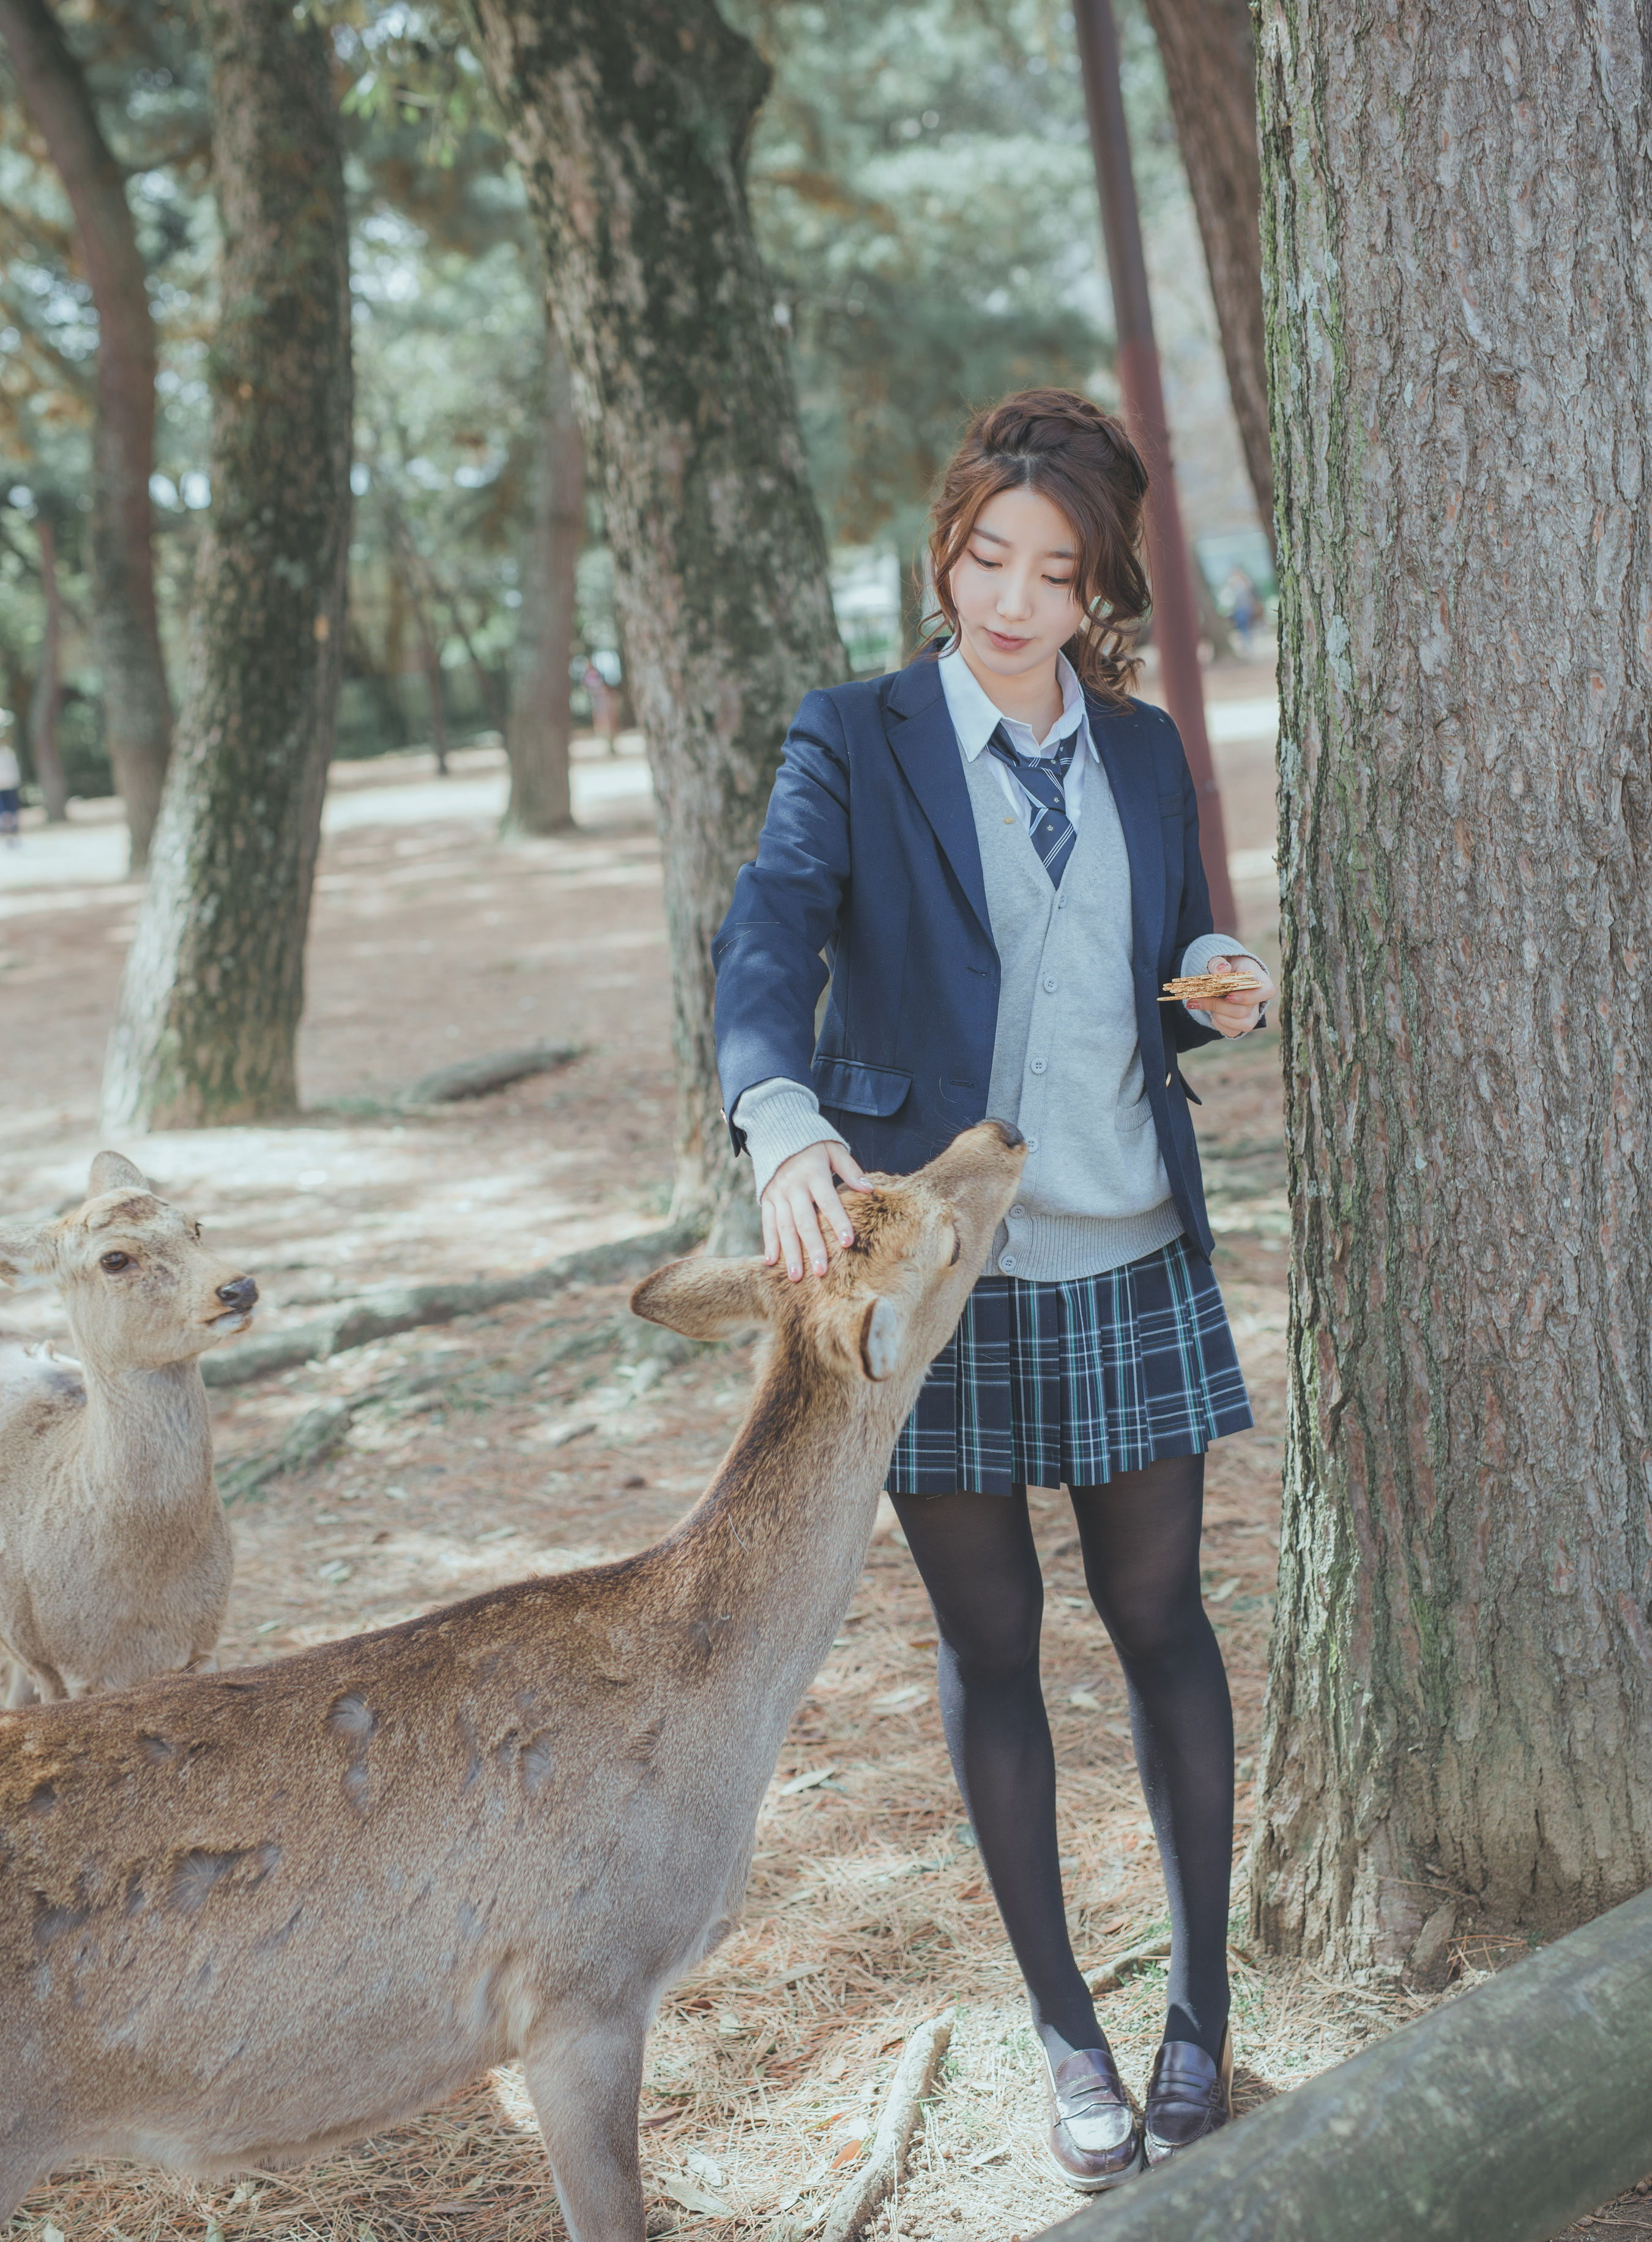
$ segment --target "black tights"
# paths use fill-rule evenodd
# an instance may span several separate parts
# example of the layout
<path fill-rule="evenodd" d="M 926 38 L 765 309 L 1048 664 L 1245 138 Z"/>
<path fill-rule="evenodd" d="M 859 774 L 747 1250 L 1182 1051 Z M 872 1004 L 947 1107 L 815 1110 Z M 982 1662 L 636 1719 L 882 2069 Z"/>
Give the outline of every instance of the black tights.
<path fill-rule="evenodd" d="M 1071 1490 L 1090 1593 L 1120 1658 L 1129 1692 L 1137 1759 L 1166 1879 L 1172 1939 L 1165 2037 L 1194 2041 L 1218 2059 L 1229 2010 L 1226 1952 L 1232 1827 L 1233 1743 L 1230 1700 L 1221 1655 L 1199 1593 L 1204 1456 L 1165 1459 L 1101 1486 Z M 1057 2064 L 1071 2050 L 1105 2044 L 1068 1939 L 1056 1833 L 1054 1756 L 1038 1671 L 1043 1585 L 1024 1488 L 1007 1498 L 967 1491 L 941 1497 L 896 1496 L 895 1507 L 937 1616 L 940 1701 L 951 1762 L 1044 2042 Z"/>

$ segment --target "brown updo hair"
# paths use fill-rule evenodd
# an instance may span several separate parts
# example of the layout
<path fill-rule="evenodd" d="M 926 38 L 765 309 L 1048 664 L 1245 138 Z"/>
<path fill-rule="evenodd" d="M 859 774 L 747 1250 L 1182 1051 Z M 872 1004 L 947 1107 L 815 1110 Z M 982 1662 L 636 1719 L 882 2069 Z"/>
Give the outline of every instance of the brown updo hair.
<path fill-rule="evenodd" d="M 1139 664 L 1132 654 L 1133 630 L 1150 606 L 1150 590 L 1139 552 L 1148 472 L 1119 420 L 1075 392 L 1044 386 L 1017 393 L 976 413 L 945 470 L 933 509 L 928 551 L 938 611 L 925 617 L 922 627 L 931 647 L 944 628 L 956 640 L 960 628 L 950 582 L 984 506 L 1001 491 L 1027 487 L 1057 506 L 1071 528 L 1078 549 L 1072 592 L 1086 619 L 1064 649 L 1082 684 L 1109 702 L 1123 704 Z"/>

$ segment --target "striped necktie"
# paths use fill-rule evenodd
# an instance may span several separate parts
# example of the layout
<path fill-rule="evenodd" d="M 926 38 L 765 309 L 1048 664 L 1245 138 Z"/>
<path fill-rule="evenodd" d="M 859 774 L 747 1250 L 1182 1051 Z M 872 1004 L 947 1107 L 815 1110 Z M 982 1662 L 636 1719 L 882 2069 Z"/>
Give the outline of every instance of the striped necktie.
<path fill-rule="evenodd" d="M 1070 733 L 1053 756 L 1024 759 L 1017 753 L 1003 724 L 997 726 L 987 742 L 989 751 L 1009 768 L 1022 789 L 1041 812 L 1031 831 L 1032 842 L 1054 886 L 1059 887 L 1076 841 L 1076 829 L 1066 809 L 1064 782 L 1075 756 L 1082 727 Z"/>

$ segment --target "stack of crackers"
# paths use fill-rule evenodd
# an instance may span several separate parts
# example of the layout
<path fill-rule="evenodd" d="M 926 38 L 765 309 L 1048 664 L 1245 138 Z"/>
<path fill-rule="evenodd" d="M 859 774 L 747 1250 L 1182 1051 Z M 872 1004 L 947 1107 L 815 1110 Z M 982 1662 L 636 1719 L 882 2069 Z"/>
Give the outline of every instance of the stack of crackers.
<path fill-rule="evenodd" d="M 1171 980 L 1163 984 L 1164 993 L 1158 1001 L 1161 1003 L 1179 1002 L 1201 1007 L 1210 1000 L 1259 988 L 1261 984 L 1248 972 L 1204 973 Z"/>

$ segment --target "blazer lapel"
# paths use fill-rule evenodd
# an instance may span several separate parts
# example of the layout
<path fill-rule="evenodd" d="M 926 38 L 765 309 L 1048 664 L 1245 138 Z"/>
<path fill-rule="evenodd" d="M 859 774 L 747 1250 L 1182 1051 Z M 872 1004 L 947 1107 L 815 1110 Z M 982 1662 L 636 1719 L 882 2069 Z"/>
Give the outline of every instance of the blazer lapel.
<path fill-rule="evenodd" d="M 1138 743 L 1139 718 L 1085 695 L 1091 735 L 1110 782 L 1123 833 L 1132 878 L 1133 961 L 1138 976 L 1145 972 L 1156 985 L 1164 926 L 1166 892 L 1162 839 L 1153 759 Z"/>
<path fill-rule="evenodd" d="M 885 728 L 893 754 L 932 828 L 941 849 L 984 930 L 991 936 L 975 819 L 958 747 L 936 662 L 927 660 L 911 663 L 896 677 L 884 701 Z"/>

